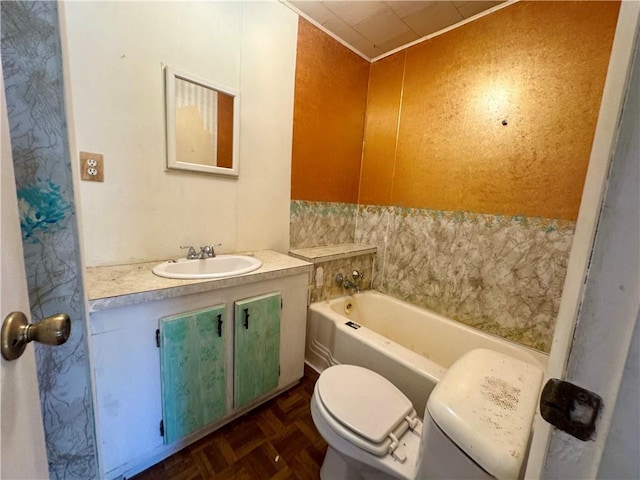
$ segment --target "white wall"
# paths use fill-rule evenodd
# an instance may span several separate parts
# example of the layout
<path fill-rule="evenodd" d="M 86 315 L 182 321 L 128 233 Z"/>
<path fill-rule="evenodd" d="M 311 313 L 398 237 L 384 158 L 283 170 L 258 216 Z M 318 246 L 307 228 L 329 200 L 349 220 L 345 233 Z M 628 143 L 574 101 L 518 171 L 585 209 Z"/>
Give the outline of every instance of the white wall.
<path fill-rule="evenodd" d="M 184 256 L 178 245 L 202 245 L 222 242 L 221 252 L 269 248 L 285 252 L 289 243 L 290 174 L 297 15 L 276 1 L 264 3 L 252 2 L 65 2 L 61 9 L 66 68 L 69 75 L 70 126 L 78 150 L 105 154 L 105 183 L 80 182 L 81 218 L 87 266 L 128 263 Z M 240 175 L 238 179 L 175 171 L 165 171 L 166 157 L 164 115 L 163 64 L 240 91 Z"/>

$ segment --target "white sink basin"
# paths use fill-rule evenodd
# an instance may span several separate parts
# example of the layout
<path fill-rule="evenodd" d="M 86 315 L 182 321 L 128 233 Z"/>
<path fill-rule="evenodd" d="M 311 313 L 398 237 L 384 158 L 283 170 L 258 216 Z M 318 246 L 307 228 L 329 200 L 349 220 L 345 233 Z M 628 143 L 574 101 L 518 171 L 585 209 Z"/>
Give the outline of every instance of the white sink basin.
<path fill-rule="evenodd" d="M 222 278 L 235 276 L 247 273 L 256 270 L 262 266 L 262 262 L 254 257 L 242 255 L 217 255 L 217 256 L 204 259 L 196 259 L 190 260 L 184 259 L 180 259 L 174 262 L 167 261 L 155 266 L 152 270 L 153 273 L 161 277 L 179 279 L 193 279 Z"/>

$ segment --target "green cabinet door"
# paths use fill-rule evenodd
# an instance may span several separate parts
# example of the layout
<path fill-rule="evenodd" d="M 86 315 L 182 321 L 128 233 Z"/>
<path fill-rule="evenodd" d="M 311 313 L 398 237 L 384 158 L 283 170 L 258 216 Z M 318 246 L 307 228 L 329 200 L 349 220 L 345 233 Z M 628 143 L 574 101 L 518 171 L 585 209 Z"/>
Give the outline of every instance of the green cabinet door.
<path fill-rule="evenodd" d="M 164 443 L 169 444 L 203 427 L 226 414 L 225 341 L 223 323 L 225 319 L 225 305 L 219 305 L 202 310 L 164 318 L 159 320 L 159 334 L 164 434 Z"/>
<path fill-rule="evenodd" d="M 277 387 L 279 378 L 280 323 L 281 309 L 281 293 L 272 293 L 235 302 L 234 347 L 234 407 L 238 408 L 246 404 Z"/>

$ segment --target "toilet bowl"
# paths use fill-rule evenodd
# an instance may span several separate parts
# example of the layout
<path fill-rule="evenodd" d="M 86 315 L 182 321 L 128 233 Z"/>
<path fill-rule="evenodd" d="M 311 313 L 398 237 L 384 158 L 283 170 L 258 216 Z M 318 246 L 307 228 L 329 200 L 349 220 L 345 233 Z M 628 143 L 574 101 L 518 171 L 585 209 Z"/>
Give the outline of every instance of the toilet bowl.
<path fill-rule="evenodd" d="M 318 431 L 329 445 L 320 473 L 323 480 L 345 479 L 438 478 L 501 479 L 522 477 L 532 425 L 542 379 L 542 371 L 536 366 L 487 349 L 478 349 L 467 353 L 452 365 L 430 395 L 423 419 L 419 420 L 411 403 L 402 392 L 385 378 L 370 370 L 352 365 L 337 365 L 324 370 L 316 383 L 311 401 L 311 413 Z"/>

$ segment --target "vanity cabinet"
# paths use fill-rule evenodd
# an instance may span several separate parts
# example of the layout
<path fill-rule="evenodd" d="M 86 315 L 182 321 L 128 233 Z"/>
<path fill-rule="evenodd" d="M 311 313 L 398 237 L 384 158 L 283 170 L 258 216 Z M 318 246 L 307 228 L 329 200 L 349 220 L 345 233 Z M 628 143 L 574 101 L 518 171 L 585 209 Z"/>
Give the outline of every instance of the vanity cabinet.
<path fill-rule="evenodd" d="M 210 290 L 196 284 L 201 291 L 168 289 L 132 299 L 131 304 L 116 306 L 90 302 L 91 344 L 91 362 L 94 382 L 98 444 L 103 479 L 115 479 L 133 476 L 295 384 L 303 375 L 309 270 L 303 264 L 288 275 L 263 274 L 225 282 L 213 283 Z"/>
<path fill-rule="evenodd" d="M 223 328 L 226 307 L 222 304 L 211 308 L 159 319 L 158 340 L 160 351 L 160 367 L 161 381 L 164 443 L 169 444 L 212 423 L 226 414 L 226 371 L 225 364 L 226 340 Z"/>
<path fill-rule="evenodd" d="M 235 302 L 234 357 L 234 407 L 239 408 L 277 387 L 279 375 L 280 323 L 281 297 L 280 293 L 274 293 Z"/>

